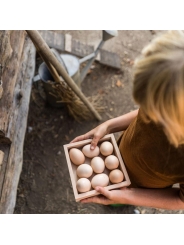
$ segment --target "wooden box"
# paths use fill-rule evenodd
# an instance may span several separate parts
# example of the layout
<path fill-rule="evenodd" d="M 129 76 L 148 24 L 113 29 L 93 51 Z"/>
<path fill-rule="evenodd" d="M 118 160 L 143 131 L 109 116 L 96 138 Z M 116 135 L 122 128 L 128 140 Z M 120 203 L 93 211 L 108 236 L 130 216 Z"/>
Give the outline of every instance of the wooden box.
<path fill-rule="evenodd" d="M 73 189 L 76 202 L 89 197 L 94 196 L 100 194 L 96 191 L 92 187 L 90 191 L 83 193 L 79 193 L 76 187 L 76 183 L 79 178 L 76 173 L 77 167 L 79 167 L 72 163 L 69 156 L 69 150 L 72 148 L 77 148 L 82 151 L 83 146 L 84 146 L 91 143 L 92 139 L 87 139 L 89 140 L 84 140 L 82 141 L 64 145 L 64 149 L 68 166 L 70 176 Z M 124 176 L 124 180 L 121 182 L 117 184 L 112 184 L 109 180 L 109 185 L 105 187 L 105 188 L 109 190 L 121 188 L 122 187 L 129 186 L 131 183 L 127 172 L 122 158 L 118 147 L 114 136 L 113 134 L 109 134 L 105 136 L 99 141 L 98 146 L 104 141 L 108 141 L 112 143 L 113 147 L 113 152 L 112 154 L 116 156 L 119 160 L 120 165 L 119 163 L 118 169 L 119 169 L 123 172 Z M 86 157 L 86 159 L 84 163 L 86 163 L 90 165 L 91 159 Z M 109 176 L 110 171 L 106 167 L 103 173 L 105 173 Z M 92 177 L 88 178 L 91 182 L 91 179 L 96 175 L 93 171 Z M 105 160 L 105 156 L 104 156 L 100 154 L 98 155 Z"/>

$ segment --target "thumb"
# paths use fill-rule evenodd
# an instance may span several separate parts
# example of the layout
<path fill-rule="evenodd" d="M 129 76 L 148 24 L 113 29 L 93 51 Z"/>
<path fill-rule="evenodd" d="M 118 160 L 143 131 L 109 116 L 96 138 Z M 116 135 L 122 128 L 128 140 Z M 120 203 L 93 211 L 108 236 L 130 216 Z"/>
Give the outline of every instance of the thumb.
<path fill-rule="evenodd" d="M 99 136 L 95 136 L 95 134 L 92 140 L 90 149 L 92 150 L 95 149 L 95 148 L 97 145 L 100 138 Z"/>
<path fill-rule="evenodd" d="M 111 199 L 111 192 L 105 188 L 103 187 L 98 186 L 94 189 L 97 191 L 101 194 L 108 198 L 109 199 Z"/>

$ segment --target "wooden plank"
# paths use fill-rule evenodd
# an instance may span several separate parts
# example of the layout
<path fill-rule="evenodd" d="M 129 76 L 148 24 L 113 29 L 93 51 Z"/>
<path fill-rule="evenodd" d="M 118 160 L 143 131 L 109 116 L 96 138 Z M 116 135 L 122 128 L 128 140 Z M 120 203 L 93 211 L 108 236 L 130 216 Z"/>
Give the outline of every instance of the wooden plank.
<path fill-rule="evenodd" d="M 0 150 L 0 170 L 1 172 L 1 167 L 3 163 L 4 156 L 4 152 Z"/>
<path fill-rule="evenodd" d="M 3 86 L 3 93 L 2 97 L 0 101 L 0 119 L 1 117 L 0 124 L 0 142 L 4 141 L 8 143 L 10 143 L 12 139 L 11 138 L 11 133 L 9 130 L 10 122 L 12 114 L 14 113 L 12 105 L 13 101 L 14 91 L 16 81 L 18 73 L 21 55 L 25 38 L 25 32 L 23 31 L 11 31 L 10 35 L 9 46 L 4 50 L 0 50 L 1 56 L 5 53 L 7 53 L 10 48 L 14 51 L 10 54 L 12 55 L 6 59 L 5 65 L 2 76 Z"/>
<path fill-rule="evenodd" d="M 4 181 L 5 173 L 7 165 L 9 153 L 10 147 L 10 145 L 4 144 L 0 144 L 0 150 L 4 153 L 3 160 L 2 165 L 1 163 L 0 174 L 0 196 L 1 198 L 3 183 Z"/>
<path fill-rule="evenodd" d="M 13 213 L 16 201 L 17 188 L 22 168 L 23 156 L 23 148 L 24 140 L 27 124 L 30 96 L 32 85 L 32 78 L 34 77 L 35 69 L 35 61 L 36 51 L 34 46 L 31 40 L 27 37 L 25 41 L 23 51 L 21 55 L 20 67 L 17 78 L 16 83 L 14 95 L 13 105 L 14 113 L 12 121 L 15 122 L 11 124 L 14 129 L 14 133 L 12 137 L 12 141 L 9 152 L 8 157 L 1 194 L 0 201 L 0 213 Z"/>
<path fill-rule="evenodd" d="M 4 152 L 0 150 L 0 169 L 1 171 L 1 167 L 3 163 L 4 156 Z"/>
<path fill-rule="evenodd" d="M 53 31 L 39 31 L 43 38 L 46 42 L 50 48 L 53 48 L 57 49 L 62 52 L 67 52 L 77 56 L 80 58 L 84 57 L 94 52 L 95 48 L 95 46 L 89 45 L 82 43 L 78 40 L 74 39 L 71 35 L 65 34 L 67 35 L 64 35 L 60 33 L 56 33 Z M 118 54 L 101 49 L 97 56 L 95 60 L 104 65 L 112 67 L 116 69 L 121 69 L 121 65 L 120 58 Z"/>

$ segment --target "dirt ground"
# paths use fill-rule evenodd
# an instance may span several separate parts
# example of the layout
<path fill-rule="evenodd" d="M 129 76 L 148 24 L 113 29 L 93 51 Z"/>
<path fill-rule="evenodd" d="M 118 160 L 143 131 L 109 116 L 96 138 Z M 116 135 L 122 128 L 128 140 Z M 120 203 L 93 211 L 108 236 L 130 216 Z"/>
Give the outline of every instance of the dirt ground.
<path fill-rule="evenodd" d="M 120 207 L 105 206 L 96 204 L 81 204 L 75 202 L 73 191 L 70 180 L 69 172 L 64 153 L 63 145 L 68 143 L 77 136 L 85 133 L 108 119 L 121 115 L 137 108 L 132 98 L 131 92 L 132 86 L 131 81 L 133 60 L 139 55 L 141 50 L 159 31 L 148 31 L 118 31 L 118 36 L 111 39 L 106 42 L 103 49 L 116 53 L 120 56 L 122 69 L 118 70 L 102 65 L 96 62 L 93 64 L 93 68 L 83 82 L 81 90 L 86 96 L 90 96 L 98 94 L 102 96 L 103 106 L 106 110 L 101 113 L 102 121 L 100 122 L 95 119 L 87 122 L 79 123 L 69 116 L 66 107 L 60 108 L 51 107 L 44 99 L 44 94 L 42 90 L 42 83 L 40 82 L 37 88 L 33 83 L 29 112 L 26 136 L 25 137 L 23 161 L 23 166 L 18 188 L 16 206 L 14 212 L 16 214 L 125 214 L 178 213 L 184 213 L 182 210 L 172 211 L 142 207 L 137 207 L 129 205 Z M 101 40 L 102 31 L 58 31 L 62 33 L 69 33 L 75 38 L 84 43 L 91 44 L 97 44 Z M 37 69 L 41 61 L 37 56 Z M 115 135 L 116 139 L 120 133 L 116 133 Z"/>

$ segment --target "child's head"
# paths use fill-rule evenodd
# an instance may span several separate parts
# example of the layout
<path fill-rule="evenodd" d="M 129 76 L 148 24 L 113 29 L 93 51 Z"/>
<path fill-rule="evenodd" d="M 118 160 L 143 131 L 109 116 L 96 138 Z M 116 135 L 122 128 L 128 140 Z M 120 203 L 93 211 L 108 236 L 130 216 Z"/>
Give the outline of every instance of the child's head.
<path fill-rule="evenodd" d="M 143 49 L 142 56 L 135 61 L 135 67 L 133 85 L 133 95 L 136 102 L 138 103 L 148 116 L 148 117 L 156 123 L 162 124 L 169 141 L 177 147 L 180 144 L 184 144 L 184 33 L 181 31 L 168 31 L 160 36 L 156 37 L 150 44 Z"/>

